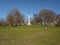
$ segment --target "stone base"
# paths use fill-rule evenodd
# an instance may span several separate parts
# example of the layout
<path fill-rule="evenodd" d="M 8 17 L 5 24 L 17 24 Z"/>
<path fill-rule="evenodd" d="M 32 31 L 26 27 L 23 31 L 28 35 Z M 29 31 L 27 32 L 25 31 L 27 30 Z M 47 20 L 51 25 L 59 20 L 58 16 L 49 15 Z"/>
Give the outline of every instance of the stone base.
<path fill-rule="evenodd" d="M 27 23 L 27 25 L 31 25 L 31 23 Z"/>

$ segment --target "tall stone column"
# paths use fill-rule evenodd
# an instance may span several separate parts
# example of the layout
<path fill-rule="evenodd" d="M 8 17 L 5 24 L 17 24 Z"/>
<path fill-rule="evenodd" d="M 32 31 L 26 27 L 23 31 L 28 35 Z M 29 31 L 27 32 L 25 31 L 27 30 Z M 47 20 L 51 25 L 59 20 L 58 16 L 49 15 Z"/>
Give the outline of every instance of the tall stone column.
<path fill-rule="evenodd" d="M 28 21 L 27 25 L 31 25 L 30 18 L 30 14 L 28 14 Z"/>

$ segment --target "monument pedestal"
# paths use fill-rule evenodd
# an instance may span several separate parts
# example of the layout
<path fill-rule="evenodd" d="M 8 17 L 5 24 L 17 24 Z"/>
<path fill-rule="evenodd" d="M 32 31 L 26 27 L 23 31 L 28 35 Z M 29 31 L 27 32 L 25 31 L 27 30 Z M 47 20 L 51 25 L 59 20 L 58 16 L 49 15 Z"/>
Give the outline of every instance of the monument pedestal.
<path fill-rule="evenodd" d="M 27 25 L 31 25 L 31 23 L 27 23 Z"/>

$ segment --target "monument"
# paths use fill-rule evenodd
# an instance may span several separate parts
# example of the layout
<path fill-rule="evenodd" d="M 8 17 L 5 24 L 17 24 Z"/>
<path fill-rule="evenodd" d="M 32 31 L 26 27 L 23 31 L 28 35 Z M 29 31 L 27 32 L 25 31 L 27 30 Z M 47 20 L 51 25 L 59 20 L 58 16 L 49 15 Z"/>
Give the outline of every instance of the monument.
<path fill-rule="evenodd" d="M 31 25 L 30 18 L 30 13 L 28 13 L 28 20 L 27 25 Z"/>

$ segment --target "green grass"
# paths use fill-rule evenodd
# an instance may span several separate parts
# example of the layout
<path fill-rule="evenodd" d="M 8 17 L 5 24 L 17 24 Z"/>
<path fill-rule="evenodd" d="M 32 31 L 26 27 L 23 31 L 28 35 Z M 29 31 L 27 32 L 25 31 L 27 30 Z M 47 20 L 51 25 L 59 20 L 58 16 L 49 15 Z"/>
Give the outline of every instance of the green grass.
<path fill-rule="evenodd" d="M 48 30 L 43 29 L 46 27 L 38 25 L 33 25 L 31 26 L 22 26 L 12 27 L 4 26 L 0 26 L 0 45 L 60 45 L 60 27 L 52 27 L 48 26 Z"/>

